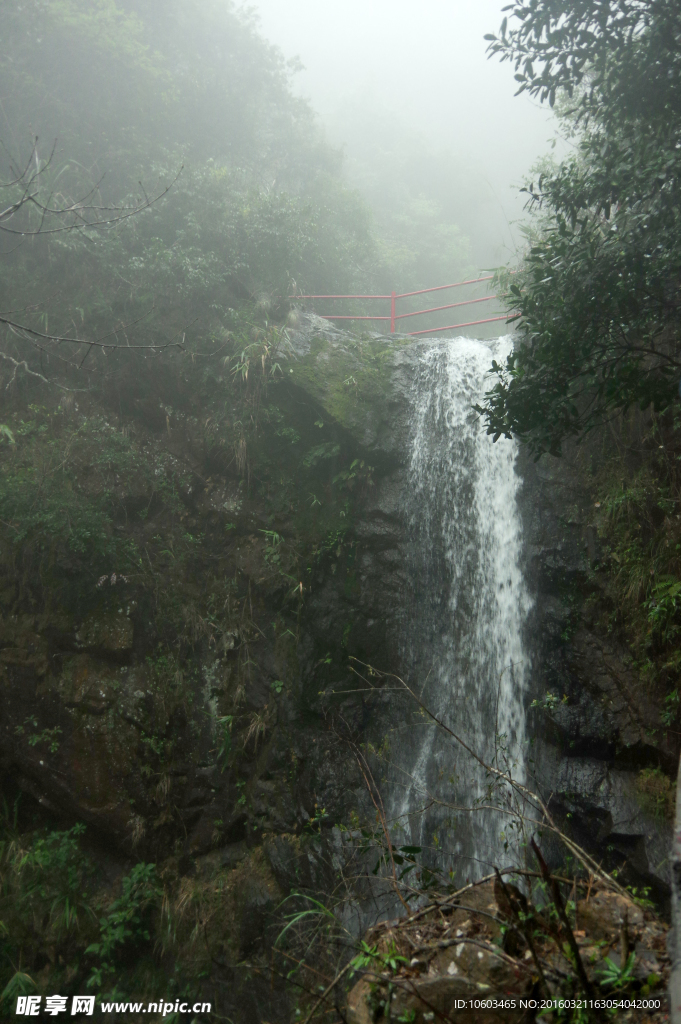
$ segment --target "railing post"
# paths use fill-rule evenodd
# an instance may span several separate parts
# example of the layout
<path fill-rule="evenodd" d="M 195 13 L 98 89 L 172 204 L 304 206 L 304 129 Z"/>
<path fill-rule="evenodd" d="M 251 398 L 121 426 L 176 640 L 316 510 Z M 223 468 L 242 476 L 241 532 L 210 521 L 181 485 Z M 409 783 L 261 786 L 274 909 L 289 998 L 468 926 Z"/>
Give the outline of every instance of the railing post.
<path fill-rule="evenodd" d="M 391 313 L 390 315 L 391 325 L 390 329 L 391 333 L 395 333 L 395 318 L 396 294 L 393 290 L 391 293 Z"/>

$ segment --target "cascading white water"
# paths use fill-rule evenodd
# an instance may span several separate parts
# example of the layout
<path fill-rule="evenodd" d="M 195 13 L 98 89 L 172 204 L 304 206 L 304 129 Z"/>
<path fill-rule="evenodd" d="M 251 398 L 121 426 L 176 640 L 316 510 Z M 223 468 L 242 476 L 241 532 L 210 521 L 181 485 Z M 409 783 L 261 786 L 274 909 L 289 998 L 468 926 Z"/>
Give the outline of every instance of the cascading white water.
<path fill-rule="evenodd" d="M 522 631 L 529 604 L 520 568 L 521 526 L 517 503 L 516 446 L 504 437 L 493 444 L 473 406 L 490 385 L 489 372 L 493 357 L 502 362 L 512 346 L 510 336 L 488 343 L 463 338 L 422 342 L 419 367 L 413 386 L 413 429 L 410 474 L 411 573 L 414 584 L 405 633 L 405 656 L 412 686 L 422 692 L 424 702 L 486 761 L 504 768 L 507 762 L 515 763 L 514 777 L 522 781 L 526 745 L 523 702 L 525 670 Z M 405 771 L 393 797 L 393 813 L 409 821 L 410 841 L 435 851 L 430 858 L 441 867 L 456 869 L 458 879 L 483 875 L 501 858 L 503 821 L 497 813 L 453 811 L 450 806 L 473 806 L 484 798 L 487 782 L 484 770 L 457 745 L 419 716 L 410 728 L 402 731 L 400 767 Z M 436 800 L 424 814 L 421 809 L 435 796 Z"/>

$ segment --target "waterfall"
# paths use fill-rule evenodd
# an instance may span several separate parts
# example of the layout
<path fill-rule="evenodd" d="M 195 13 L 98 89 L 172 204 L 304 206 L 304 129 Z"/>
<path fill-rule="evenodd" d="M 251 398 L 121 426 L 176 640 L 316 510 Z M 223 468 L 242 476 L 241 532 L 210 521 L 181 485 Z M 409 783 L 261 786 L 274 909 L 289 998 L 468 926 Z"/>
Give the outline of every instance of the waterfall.
<path fill-rule="evenodd" d="M 515 763 L 514 777 L 523 781 L 526 746 L 523 699 L 525 672 L 522 630 L 529 603 L 520 568 L 521 526 L 517 503 L 516 445 L 503 437 L 493 444 L 473 406 L 490 385 L 489 372 L 493 357 L 502 362 L 512 346 L 510 336 L 488 343 L 462 338 L 422 342 L 413 387 L 412 440 L 409 480 L 410 569 L 413 586 L 409 600 L 403 652 L 411 687 L 421 693 L 424 703 L 488 763 Z M 453 810 L 485 800 L 487 782 L 484 770 L 458 745 L 416 713 L 400 732 L 399 780 L 392 790 L 392 813 L 404 823 L 408 841 L 429 851 L 425 858 L 443 869 L 455 868 L 457 881 L 478 877 L 504 858 L 502 832 L 508 823 L 499 812 Z M 421 810 L 434 797 L 436 801 L 425 812 Z"/>

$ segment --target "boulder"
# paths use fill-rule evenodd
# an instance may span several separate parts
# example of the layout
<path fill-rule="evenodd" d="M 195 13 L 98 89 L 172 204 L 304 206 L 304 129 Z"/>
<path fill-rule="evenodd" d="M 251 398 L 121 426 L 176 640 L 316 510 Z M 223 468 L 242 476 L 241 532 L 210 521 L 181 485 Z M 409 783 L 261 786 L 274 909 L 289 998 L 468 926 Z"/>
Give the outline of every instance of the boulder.
<path fill-rule="evenodd" d="M 519 1000 L 531 991 L 533 984 L 532 967 L 525 961 L 510 957 L 500 945 L 501 917 L 491 882 L 470 889 L 457 905 L 403 922 L 395 922 L 393 927 L 380 926 L 366 937 L 367 945 L 376 947 L 375 970 L 370 969 L 350 992 L 347 1001 L 348 1024 L 372 1024 L 380 1013 L 392 1020 L 402 1019 L 421 1024 L 441 1017 L 454 1019 L 464 1024 L 515 1024 L 526 1018 L 526 1011 L 520 1009 Z M 401 965 L 394 971 L 385 969 L 391 958 Z"/>
<path fill-rule="evenodd" d="M 380 924 L 365 936 L 364 973 L 347 996 L 347 1024 L 372 1024 L 384 1020 L 406 1020 L 416 1024 L 442 1019 L 469 1024 L 517 1024 L 528 1019 L 528 1008 L 520 1002 L 540 998 L 542 983 L 533 955 L 521 931 L 511 927 L 517 919 L 499 887 L 497 901 L 492 882 L 475 885 L 451 902 L 443 900 L 430 908 L 425 908 L 406 919 Z M 622 955 L 634 951 L 634 986 L 643 995 L 654 990 L 657 995 L 670 969 L 665 947 L 667 927 L 654 914 L 619 892 L 593 889 L 577 905 L 577 926 L 573 933 L 592 988 L 606 996 L 612 991 L 602 987 L 605 972 L 622 966 Z M 575 974 L 565 933 L 547 909 L 537 910 L 522 896 L 522 915 L 530 914 L 533 948 L 556 997 L 580 991 L 576 980 L 565 992 L 556 983 Z"/>
<path fill-rule="evenodd" d="M 75 633 L 75 645 L 78 650 L 98 651 L 116 653 L 128 651 L 132 648 L 133 640 L 133 624 L 121 608 L 118 612 L 96 613 L 87 617 L 77 629 Z"/>

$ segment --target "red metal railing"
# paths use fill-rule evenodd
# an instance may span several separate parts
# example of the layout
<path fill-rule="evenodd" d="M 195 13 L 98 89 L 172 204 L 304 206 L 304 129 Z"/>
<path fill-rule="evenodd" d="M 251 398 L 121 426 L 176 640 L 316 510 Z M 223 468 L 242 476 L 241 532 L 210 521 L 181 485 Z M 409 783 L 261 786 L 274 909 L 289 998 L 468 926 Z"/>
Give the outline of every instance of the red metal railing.
<path fill-rule="evenodd" d="M 390 322 L 390 333 L 395 333 L 396 322 L 402 319 L 493 300 L 497 295 L 485 296 L 407 313 L 397 314 L 396 305 L 398 300 L 420 295 L 489 281 L 493 279 L 493 274 L 476 279 L 399 294 L 392 292 L 388 295 L 290 295 L 290 299 L 354 299 L 390 301 L 390 316 L 382 316 L 319 314 L 327 319 L 346 320 L 364 320 Z M 506 314 L 478 320 L 425 330 L 410 332 L 410 336 L 429 334 L 508 319 Z"/>

